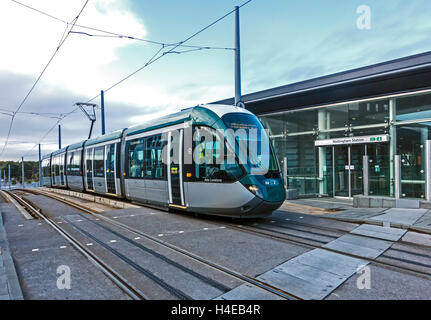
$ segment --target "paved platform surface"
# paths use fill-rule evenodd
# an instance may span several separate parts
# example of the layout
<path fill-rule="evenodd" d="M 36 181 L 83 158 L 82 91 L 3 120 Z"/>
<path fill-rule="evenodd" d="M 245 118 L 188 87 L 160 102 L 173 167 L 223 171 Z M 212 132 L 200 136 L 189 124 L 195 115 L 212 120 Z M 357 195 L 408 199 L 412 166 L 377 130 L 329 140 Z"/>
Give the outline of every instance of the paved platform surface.
<path fill-rule="evenodd" d="M 318 248 L 295 257 L 260 275 L 257 279 L 290 293 L 302 299 L 320 300 L 324 299 L 355 274 L 370 263 L 370 259 L 376 259 L 388 250 L 392 245 L 406 234 L 407 230 L 386 227 L 362 225 L 323 246 L 322 249 Z M 268 299 L 267 294 L 244 284 L 217 298 L 222 300 L 239 299 Z"/>
<path fill-rule="evenodd" d="M 6 231 L 3 225 L 2 208 L 2 204 L 0 199 L 0 300 L 22 300 L 23 296 L 19 282 L 16 272 L 14 263 L 10 253 L 9 245 Z"/>
<path fill-rule="evenodd" d="M 280 211 L 297 212 L 297 209 L 302 207 L 307 209 L 306 214 L 314 210 L 311 208 L 316 208 L 314 214 L 318 215 L 322 218 L 334 219 L 336 220 L 357 223 L 363 223 L 375 225 L 388 226 L 427 233 L 431 234 L 431 210 L 427 209 L 391 208 L 353 208 L 351 201 L 340 199 L 327 199 L 314 198 L 310 199 L 288 200 L 280 209 Z M 291 202 L 294 205 L 290 206 Z"/>
<path fill-rule="evenodd" d="M 3 216 L 4 227 L 7 233 L 10 253 L 14 260 L 24 299 L 29 300 L 70 300 L 83 299 L 88 300 L 131 299 L 96 267 L 55 231 L 44 222 L 36 219 L 26 220 L 13 204 L 2 202 L 0 198 L 0 206 Z M 57 285 L 59 275 L 58 266 L 69 266 L 71 277 L 71 289 L 60 289 Z"/>
<path fill-rule="evenodd" d="M 411 209 L 393 208 L 389 209 L 375 208 L 366 209 L 360 208 L 354 208 L 347 210 L 322 216 L 322 217 L 336 220 L 361 223 L 374 224 L 399 228 L 427 233 L 431 234 L 431 210 L 423 209 Z"/>

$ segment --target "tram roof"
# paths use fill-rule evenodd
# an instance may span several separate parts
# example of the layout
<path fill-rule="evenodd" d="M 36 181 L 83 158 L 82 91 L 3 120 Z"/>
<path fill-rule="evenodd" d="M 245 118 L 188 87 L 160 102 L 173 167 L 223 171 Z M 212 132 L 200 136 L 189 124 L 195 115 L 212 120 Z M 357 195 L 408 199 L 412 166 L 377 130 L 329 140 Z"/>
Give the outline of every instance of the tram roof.
<path fill-rule="evenodd" d="M 149 131 L 186 122 L 191 120 L 194 124 L 205 125 L 211 125 L 222 117 L 225 113 L 251 113 L 248 110 L 230 105 L 210 104 L 206 104 L 204 105 L 200 105 L 182 110 L 182 111 L 159 118 L 131 127 L 126 130 L 126 136 L 130 136 Z"/>
<path fill-rule="evenodd" d="M 118 130 L 111 133 L 99 136 L 92 139 L 87 140 L 87 141 L 85 144 L 86 147 L 102 143 L 107 142 L 121 138 L 124 129 L 120 129 L 122 130 Z"/>
<path fill-rule="evenodd" d="M 83 147 L 84 144 L 86 140 L 83 140 L 83 141 L 70 145 L 69 146 L 68 151 L 74 150 L 79 148 Z"/>
<path fill-rule="evenodd" d="M 54 156 L 60 154 L 65 153 L 68 147 L 67 145 L 66 147 L 64 147 L 60 149 L 53 152 L 52 151 L 52 156 Z"/>

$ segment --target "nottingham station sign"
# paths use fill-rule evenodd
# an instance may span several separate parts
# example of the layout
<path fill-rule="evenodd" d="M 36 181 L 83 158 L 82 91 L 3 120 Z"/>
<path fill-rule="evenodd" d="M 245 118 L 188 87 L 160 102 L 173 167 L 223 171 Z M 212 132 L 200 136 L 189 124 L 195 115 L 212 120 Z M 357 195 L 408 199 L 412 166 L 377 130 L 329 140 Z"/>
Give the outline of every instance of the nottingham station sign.
<path fill-rule="evenodd" d="M 319 147 L 324 146 L 329 146 L 346 145 L 357 144 L 380 143 L 388 142 L 389 140 L 389 135 L 374 135 L 372 136 L 367 136 L 349 137 L 332 139 L 322 140 L 316 140 L 315 142 L 315 146 Z"/>

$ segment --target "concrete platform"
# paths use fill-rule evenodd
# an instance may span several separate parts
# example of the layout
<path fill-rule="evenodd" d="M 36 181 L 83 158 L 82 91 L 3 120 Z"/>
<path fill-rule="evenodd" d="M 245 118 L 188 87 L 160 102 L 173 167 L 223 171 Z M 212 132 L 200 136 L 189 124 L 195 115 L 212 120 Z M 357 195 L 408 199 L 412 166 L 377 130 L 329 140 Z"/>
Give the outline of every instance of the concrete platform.
<path fill-rule="evenodd" d="M 328 296 L 326 300 L 402 300 L 429 300 L 431 296 L 431 280 L 420 277 L 416 277 L 412 275 L 370 264 L 371 284 L 370 289 L 363 288 L 359 288 L 357 283 L 361 275 L 354 275 L 345 282 Z"/>
<path fill-rule="evenodd" d="M 13 258 L 23 295 L 25 300 L 107 300 L 111 299 L 120 300 L 129 300 L 130 298 L 119 288 L 98 268 L 72 246 L 45 222 L 37 219 L 26 220 L 12 203 L 0 203 L 3 216 L 4 227 L 7 233 L 10 254 Z M 71 274 L 71 289 L 59 289 L 57 286 L 59 266 L 69 266 Z"/>
<path fill-rule="evenodd" d="M 330 214 L 322 215 L 321 218 L 332 219 L 340 221 L 371 224 L 372 225 L 383 226 L 408 230 L 431 234 L 431 210 L 427 209 L 392 208 L 391 209 L 379 208 L 353 208 L 351 209 Z"/>
<path fill-rule="evenodd" d="M 0 201 L 0 300 L 23 300 L 23 296 L 13 260 L 11 256 L 7 236 L 5 228 L 4 230 L 3 222 L 1 206 L 1 199 Z"/>
<path fill-rule="evenodd" d="M 383 253 L 390 248 L 393 242 L 389 241 L 371 238 L 358 236 L 353 234 L 347 234 L 343 236 L 323 246 L 323 247 L 339 251 L 344 253 L 362 257 L 370 259 L 375 259 Z"/>
<path fill-rule="evenodd" d="M 327 296 L 360 268 L 368 263 L 367 261 L 350 257 L 320 249 L 315 249 L 294 258 L 257 277 L 260 280 L 268 284 L 281 289 L 303 299 L 321 300 Z M 236 299 L 240 296 L 249 299 L 264 299 L 268 296 L 262 294 L 258 294 L 255 289 L 243 285 L 223 295 L 220 299 Z"/>
<path fill-rule="evenodd" d="M 362 235 L 382 239 L 382 240 L 397 241 L 406 234 L 407 230 L 395 228 L 377 226 L 364 224 L 360 226 L 350 233 L 355 234 Z"/>
<path fill-rule="evenodd" d="M 387 222 L 391 224 L 400 225 L 411 226 L 421 218 L 429 210 L 423 209 L 405 209 L 393 208 L 384 212 L 384 214 L 372 218 L 370 219 L 383 222 Z"/>
<path fill-rule="evenodd" d="M 378 196 L 373 196 L 355 195 L 353 201 L 353 206 L 356 208 L 397 208 L 420 209 L 420 208 L 427 209 L 431 209 L 431 201 L 427 201 L 419 199 L 396 199 L 392 197 Z"/>

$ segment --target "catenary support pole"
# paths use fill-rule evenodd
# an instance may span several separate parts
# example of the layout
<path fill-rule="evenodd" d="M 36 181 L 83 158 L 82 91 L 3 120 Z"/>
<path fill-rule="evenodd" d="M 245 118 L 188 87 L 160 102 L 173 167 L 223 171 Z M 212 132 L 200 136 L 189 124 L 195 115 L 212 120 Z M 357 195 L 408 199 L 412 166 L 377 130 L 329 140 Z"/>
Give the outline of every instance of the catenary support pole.
<path fill-rule="evenodd" d="M 11 172 L 10 163 L 8 166 L 8 179 L 9 191 L 11 188 Z"/>
<path fill-rule="evenodd" d="M 105 117 L 104 100 L 104 92 L 102 89 L 101 94 L 101 125 L 102 135 L 104 135 L 106 131 L 105 130 Z"/>
<path fill-rule="evenodd" d="M 24 157 L 22 157 L 22 187 L 25 188 L 25 180 L 24 171 L 25 173 L 24 166 Z"/>
<path fill-rule="evenodd" d="M 61 125 L 58 125 L 58 139 L 59 149 L 61 149 Z"/>
<path fill-rule="evenodd" d="M 39 186 L 42 187 L 42 169 L 41 162 L 42 164 L 41 153 L 41 144 L 39 144 Z"/>
<path fill-rule="evenodd" d="M 235 105 L 238 106 L 240 105 L 243 106 L 242 102 L 241 89 L 241 75 L 240 52 L 240 29 L 239 12 L 239 8 L 237 5 L 235 8 Z"/>

